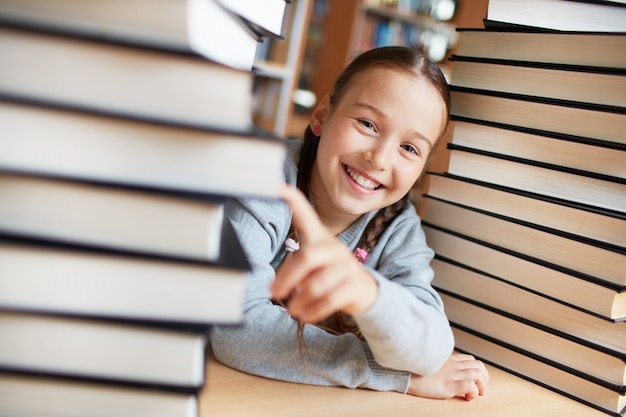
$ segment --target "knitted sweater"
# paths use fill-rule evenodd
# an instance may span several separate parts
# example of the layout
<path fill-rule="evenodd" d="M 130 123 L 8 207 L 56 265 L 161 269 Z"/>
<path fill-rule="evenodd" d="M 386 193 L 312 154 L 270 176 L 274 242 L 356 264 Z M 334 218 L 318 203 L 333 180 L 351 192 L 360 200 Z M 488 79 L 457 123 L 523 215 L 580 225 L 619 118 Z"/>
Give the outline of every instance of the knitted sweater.
<path fill-rule="evenodd" d="M 308 384 L 367 388 L 377 390 L 407 392 L 411 373 L 425 375 L 435 373 L 448 358 L 453 348 L 453 337 L 440 298 L 430 284 L 433 274 L 429 264 L 434 252 L 426 245 L 425 237 L 413 205 L 409 204 L 383 233 L 363 265 L 378 282 L 379 292 L 374 305 L 354 318 L 367 342 L 363 342 L 353 334 L 333 335 L 312 325 L 306 325 L 304 329 L 305 351 L 300 351 L 297 336 L 297 324 L 283 308 L 270 302 L 269 288 L 275 276 L 275 270 L 285 255 L 284 245 L 291 222 L 291 215 L 286 204 L 278 200 L 240 199 L 229 202 L 226 212 L 239 237 L 252 265 L 252 273 L 247 285 L 244 305 L 245 317 L 244 324 L 239 326 L 216 326 L 211 330 L 210 339 L 213 352 L 218 360 L 236 369 L 270 378 Z M 367 223 L 376 212 L 363 215 L 337 238 L 354 251 Z M 297 170 L 297 156 L 301 142 L 289 140 L 289 156 L 285 165 L 285 181 L 295 185 Z"/>

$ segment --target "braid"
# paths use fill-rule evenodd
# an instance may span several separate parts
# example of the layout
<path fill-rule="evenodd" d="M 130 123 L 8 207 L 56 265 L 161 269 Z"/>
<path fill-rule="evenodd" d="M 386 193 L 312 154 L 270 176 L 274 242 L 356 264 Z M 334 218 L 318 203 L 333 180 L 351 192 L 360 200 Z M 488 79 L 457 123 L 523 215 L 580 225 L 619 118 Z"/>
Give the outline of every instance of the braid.
<path fill-rule="evenodd" d="M 408 194 L 397 202 L 378 211 L 376 215 L 372 218 L 366 227 L 357 247 L 359 247 L 368 252 L 374 247 L 382 233 L 405 207 L 408 201 Z"/>
<path fill-rule="evenodd" d="M 309 195 L 310 191 L 309 187 L 311 174 L 317 153 L 320 138 L 313 133 L 310 126 L 307 126 L 304 133 L 304 142 L 300 150 L 299 156 L 297 178 L 297 187 L 305 196 Z M 287 236 L 299 242 L 298 233 L 292 222 Z"/>

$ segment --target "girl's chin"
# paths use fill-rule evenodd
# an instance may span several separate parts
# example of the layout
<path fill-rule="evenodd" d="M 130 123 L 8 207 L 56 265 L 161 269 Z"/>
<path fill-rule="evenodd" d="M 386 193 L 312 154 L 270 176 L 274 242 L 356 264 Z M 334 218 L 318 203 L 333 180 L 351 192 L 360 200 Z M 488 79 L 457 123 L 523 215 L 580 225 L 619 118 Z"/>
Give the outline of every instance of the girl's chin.
<path fill-rule="evenodd" d="M 372 201 L 363 201 L 363 199 L 355 198 L 341 198 L 337 206 L 342 212 L 346 214 L 355 216 L 356 217 L 374 210 L 377 210 L 385 206 L 383 206 Z"/>

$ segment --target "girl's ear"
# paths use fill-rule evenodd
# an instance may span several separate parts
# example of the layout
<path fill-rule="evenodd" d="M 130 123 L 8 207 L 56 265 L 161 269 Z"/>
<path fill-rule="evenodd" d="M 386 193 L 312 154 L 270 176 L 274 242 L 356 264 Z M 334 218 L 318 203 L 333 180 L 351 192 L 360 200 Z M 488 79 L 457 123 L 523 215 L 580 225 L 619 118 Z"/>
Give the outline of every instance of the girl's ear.
<path fill-rule="evenodd" d="M 312 129 L 317 127 L 321 128 L 327 115 L 329 111 L 330 105 L 330 98 L 328 94 L 320 101 L 319 101 L 311 115 L 310 121 L 310 125 Z"/>

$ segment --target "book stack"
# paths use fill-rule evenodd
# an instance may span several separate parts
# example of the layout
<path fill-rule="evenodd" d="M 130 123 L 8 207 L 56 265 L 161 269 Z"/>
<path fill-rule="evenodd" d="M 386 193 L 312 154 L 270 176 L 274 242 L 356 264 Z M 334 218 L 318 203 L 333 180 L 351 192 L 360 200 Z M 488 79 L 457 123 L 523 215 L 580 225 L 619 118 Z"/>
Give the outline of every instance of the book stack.
<path fill-rule="evenodd" d="M 0 126 L 0 415 L 83 416 L 197 416 L 197 394 L 204 384 L 208 328 L 213 324 L 236 325 L 242 323 L 244 286 L 251 267 L 224 212 L 224 203 L 232 196 L 276 198 L 283 179 L 282 169 L 286 150 L 283 140 L 255 129 L 251 122 L 252 64 L 259 40 L 268 34 L 254 14 L 242 17 L 229 8 L 239 2 L 226 0 L 186 0 L 163 2 L 140 0 L 87 1 L 63 0 L 0 0 Z"/>
<path fill-rule="evenodd" d="M 561 31 L 549 26 L 540 26 L 541 19 L 572 17 L 572 11 L 582 7 L 604 12 L 604 16 L 621 16 L 618 28 L 626 29 L 624 4 L 593 5 L 565 0 L 527 1 L 490 0 L 485 29 L 460 29 L 458 49 L 452 60 L 452 104 L 453 132 L 449 150 L 449 165 L 445 173 L 429 173 L 429 188 L 424 197 L 424 226 L 428 240 L 436 253 L 434 286 L 441 292 L 456 338 L 457 348 L 609 414 L 623 416 L 626 405 L 626 165 L 626 34 L 607 24 L 605 32 Z M 505 5 L 523 7 L 537 3 L 554 3 L 555 13 L 546 13 L 540 8 L 513 13 L 520 16 L 537 15 L 537 20 L 513 21 L 491 13 Z"/>

